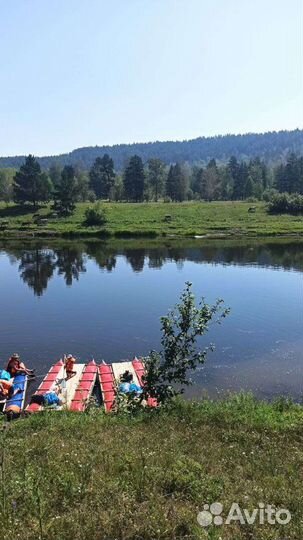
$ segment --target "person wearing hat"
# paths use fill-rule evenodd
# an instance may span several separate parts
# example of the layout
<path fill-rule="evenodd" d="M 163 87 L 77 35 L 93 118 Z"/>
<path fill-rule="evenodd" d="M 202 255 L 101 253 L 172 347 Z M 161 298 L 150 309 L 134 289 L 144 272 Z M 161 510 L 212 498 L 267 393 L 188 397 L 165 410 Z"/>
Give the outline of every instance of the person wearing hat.
<path fill-rule="evenodd" d="M 64 361 L 66 373 L 66 380 L 70 379 L 71 378 L 76 375 L 76 371 L 74 370 L 74 366 L 76 361 L 74 357 L 70 354 L 69 354 L 65 359 Z"/>
<path fill-rule="evenodd" d="M 11 376 L 12 377 L 20 373 L 24 373 L 30 377 L 34 377 L 34 370 L 28 369 L 25 365 L 21 360 L 19 354 L 15 353 L 10 357 L 10 358 L 7 365 L 6 370 Z"/>

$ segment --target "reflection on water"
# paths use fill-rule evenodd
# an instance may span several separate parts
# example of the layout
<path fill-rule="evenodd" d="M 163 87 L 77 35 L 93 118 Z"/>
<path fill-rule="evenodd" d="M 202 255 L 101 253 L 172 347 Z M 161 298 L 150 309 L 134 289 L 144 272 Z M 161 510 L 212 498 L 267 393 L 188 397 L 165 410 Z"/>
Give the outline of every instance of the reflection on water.
<path fill-rule="evenodd" d="M 231 309 L 231 314 L 220 327 L 213 328 L 202 340 L 202 347 L 214 341 L 217 349 L 210 356 L 205 366 L 195 374 L 194 395 L 201 395 L 202 389 L 213 395 L 230 390 L 251 389 L 263 397 L 287 392 L 299 399 L 303 394 L 303 279 L 303 241 L 293 240 L 252 242 L 187 240 L 180 243 L 166 240 L 161 246 L 153 241 L 142 243 L 127 241 L 116 247 L 108 242 L 91 241 L 87 242 L 61 241 L 53 244 L 8 242 L 0 244 L 0 360 L 2 364 L 13 351 L 20 352 L 26 362 L 34 366 L 41 375 L 64 353 L 73 352 L 82 362 L 91 359 L 112 361 L 138 354 L 146 355 L 151 349 L 160 347 L 159 318 L 176 302 L 186 280 L 192 281 L 197 296 L 213 302 L 220 296 Z"/>
<path fill-rule="evenodd" d="M 71 286 L 74 280 L 79 280 L 80 275 L 86 272 L 86 263 L 88 259 L 92 259 L 100 269 L 112 272 L 116 267 L 118 256 L 123 256 L 134 272 L 142 272 L 145 266 L 152 269 L 160 269 L 168 262 L 176 262 L 177 268 L 182 269 L 184 261 L 191 261 L 199 264 L 205 262 L 213 264 L 234 265 L 247 265 L 292 270 L 303 271 L 303 242 L 273 242 L 251 245 L 233 245 L 233 243 L 219 241 L 209 245 L 185 248 L 181 247 L 164 246 L 160 248 L 127 248 L 113 249 L 107 243 L 91 242 L 76 247 L 70 242 L 63 246 L 50 248 L 36 247 L 31 246 L 25 248 L 5 246 L 5 251 L 12 262 L 17 262 L 21 278 L 33 291 L 35 295 L 40 296 L 46 291 L 49 282 L 54 275 L 62 276 L 67 286 Z"/>

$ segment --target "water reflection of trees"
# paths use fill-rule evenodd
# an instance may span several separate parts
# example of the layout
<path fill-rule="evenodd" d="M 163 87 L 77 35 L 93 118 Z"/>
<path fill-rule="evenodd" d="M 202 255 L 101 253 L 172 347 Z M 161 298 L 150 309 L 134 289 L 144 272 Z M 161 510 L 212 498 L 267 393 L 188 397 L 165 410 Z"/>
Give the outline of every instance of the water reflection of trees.
<path fill-rule="evenodd" d="M 249 244 L 238 245 L 221 242 L 207 245 L 199 245 L 193 244 L 189 247 L 180 247 L 170 246 L 145 249 L 141 247 L 128 249 L 116 250 L 106 243 L 97 241 L 75 246 L 72 242 L 54 249 L 47 249 L 35 246 L 30 249 L 11 248 L 5 245 L 5 250 L 12 263 L 17 262 L 20 275 L 23 281 L 33 290 L 35 295 L 41 296 L 47 288 L 50 279 L 55 275 L 62 276 L 67 286 L 71 286 L 75 280 L 79 280 L 81 274 L 86 272 L 87 259 L 92 260 L 102 271 L 111 272 L 116 268 L 118 256 L 124 257 L 125 261 L 129 264 L 134 272 L 142 272 L 146 264 L 151 269 L 161 269 L 166 262 L 175 262 L 179 269 L 185 261 L 201 263 L 236 265 L 254 265 L 264 267 L 279 267 L 285 269 L 303 270 L 303 257 L 302 242 Z"/>
<path fill-rule="evenodd" d="M 100 242 L 90 242 L 86 247 L 86 251 L 89 256 L 94 260 L 101 270 L 105 270 L 109 272 L 115 269 L 117 260 L 116 256 L 117 254 L 110 248 L 105 244 L 100 244 Z"/>
<path fill-rule="evenodd" d="M 74 280 L 79 280 L 80 273 L 86 272 L 86 268 L 84 262 L 83 253 L 76 249 L 72 248 L 66 248 L 56 252 L 56 266 L 58 270 L 58 274 L 63 276 L 65 281 L 66 285 L 71 286 Z"/>
<path fill-rule="evenodd" d="M 56 264 L 54 251 L 48 250 L 43 250 L 35 249 L 37 250 L 23 252 L 21 255 L 19 265 L 19 270 L 21 278 L 30 288 L 34 290 L 35 295 L 41 296 L 47 288 L 49 281 L 53 275 Z"/>
<path fill-rule="evenodd" d="M 20 250 L 14 249 L 10 254 L 19 265 L 18 268 L 21 278 L 34 292 L 35 296 L 42 296 L 55 272 L 64 278 L 66 285 L 71 286 L 74 280 L 78 280 L 80 274 L 86 272 L 85 261 L 85 256 L 81 249 L 71 248 L 65 248 L 56 250 L 42 249 L 35 248 L 30 250 Z"/>

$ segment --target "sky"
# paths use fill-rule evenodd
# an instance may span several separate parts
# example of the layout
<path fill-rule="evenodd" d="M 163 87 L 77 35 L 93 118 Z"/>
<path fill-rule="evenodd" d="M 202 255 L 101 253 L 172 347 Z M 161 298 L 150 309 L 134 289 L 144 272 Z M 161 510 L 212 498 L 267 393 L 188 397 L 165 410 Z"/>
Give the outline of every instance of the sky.
<path fill-rule="evenodd" d="M 0 0 L 0 156 L 24 154 L 49 155 L 68 152 L 77 147 L 161 140 L 181 140 L 227 133 L 260 132 L 303 127 L 302 0 Z"/>

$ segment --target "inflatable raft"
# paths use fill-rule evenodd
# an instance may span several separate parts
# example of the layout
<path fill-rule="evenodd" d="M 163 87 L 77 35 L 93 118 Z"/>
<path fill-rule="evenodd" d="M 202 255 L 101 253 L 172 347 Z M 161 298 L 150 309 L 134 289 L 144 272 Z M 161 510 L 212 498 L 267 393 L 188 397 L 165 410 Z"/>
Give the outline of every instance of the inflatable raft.
<path fill-rule="evenodd" d="M 20 391 L 11 398 L 6 400 L 3 409 L 3 413 L 10 414 L 15 417 L 20 415 L 24 407 L 27 388 L 28 382 L 28 378 L 26 374 L 20 373 L 15 376 L 12 381 L 13 382 L 14 390 L 18 389 Z"/>
<path fill-rule="evenodd" d="M 59 390 L 58 396 L 63 402 L 62 406 L 56 407 L 56 411 L 64 408 L 75 411 L 84 411 L 86 408 L 95 384 L 97 375 L 97 366 L 93 360 L 88 365 L 82 364 L 75 364 L 74 368 L 75 374 L 72 378 L 66 379 L 66 373 L 64 363 L 61 359 L 50 370 L 34 394 L 34 396 L 40 396 L 48 392 L 53 392 L 57 387 Z M 26 409 L 27 412 L 32 413 L 38 412 L 44 409 L 44 406 L 36 403 L 30 403 Z"/>

